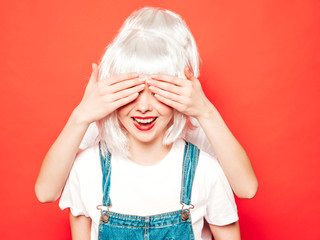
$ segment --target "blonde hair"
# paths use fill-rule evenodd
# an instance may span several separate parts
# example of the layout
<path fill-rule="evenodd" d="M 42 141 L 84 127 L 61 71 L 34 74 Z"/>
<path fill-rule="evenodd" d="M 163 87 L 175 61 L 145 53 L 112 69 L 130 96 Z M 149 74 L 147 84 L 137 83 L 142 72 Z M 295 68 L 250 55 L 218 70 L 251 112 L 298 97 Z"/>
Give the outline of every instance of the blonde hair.
<path fill-rule="evenodd" d="M 187 66 L 191 69 L 196 77 L 199 75 L 199 57 L 195 41 L 189 29 L 180 16 L 168 10 L 164 10 L 157 8 L 146 7 L 134 12 L 128 18 L 113 41 L 108 47 L 102 59 L 99 67 L 100 71 L 99 76 L 99 80 L 118 74 L 130 72 L 135 72 L 147 74 L 161 73 L 176 76 L 180 78 L 186 78 L 184 74 L 184 68 Z M 98 138 L 104 151 L 129 156 L 128 147 L 128 140 L 119 123 L 116 112 L 113 113 L 98 121 L 99 134 Z M 168 129 L 163 140 L 163 144 L 167 145 L 184 136 L 188 128 L 191 124 L 188 117 L 178 111 L 174 110 L 173 124 Z"/>

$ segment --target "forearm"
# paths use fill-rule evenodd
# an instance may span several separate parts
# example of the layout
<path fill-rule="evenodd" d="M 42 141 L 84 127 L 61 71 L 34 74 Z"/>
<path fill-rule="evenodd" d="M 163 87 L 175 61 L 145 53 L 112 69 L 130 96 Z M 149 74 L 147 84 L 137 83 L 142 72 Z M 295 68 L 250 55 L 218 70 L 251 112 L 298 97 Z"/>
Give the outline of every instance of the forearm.
<path fill-rule="evenodd" d="M 73 216 L 71 212 L 71 210 L 69 214 L 69 215 L 72 239 L 75 240 L 90 240 L 91 230 L 91 219 L 87 217 L 83 216 Z"/>
<path fill-rule="evenodd" d="M 207 105 L 207 111 L 197 118 L 209 141 L 222 167 L 235 194 L 241 198 L 252 198 L 255 194 L 257 190 L 258 184 L 255 174 L 250 161 L 245 151 L 230 131 L 219 113 L 212 104 L 208 100 Z"/>
<path fill-rule="evenodd" d="M 231 224 L 223 226 L 217 226 L 209 224 L 210 228 L 215 240 L 240 240 L 241 238 L 240 231 L 239 222 L 236 222 Z"/>
<path fill-rule="evenodd" d="M 56 200 L 60 195 L 67 179 L 70 171 L 72 167 L 73 163 L 83 137 L 89 125 L 89 123 L 82 122 L 77 113 L 77 109 L 75 109 L 71 115 L 68 121 L 60 134 L 46 155 L 43 161 L 39 174 L 35 187 L 36 196 L 40 202 L 51 202 Z"/>

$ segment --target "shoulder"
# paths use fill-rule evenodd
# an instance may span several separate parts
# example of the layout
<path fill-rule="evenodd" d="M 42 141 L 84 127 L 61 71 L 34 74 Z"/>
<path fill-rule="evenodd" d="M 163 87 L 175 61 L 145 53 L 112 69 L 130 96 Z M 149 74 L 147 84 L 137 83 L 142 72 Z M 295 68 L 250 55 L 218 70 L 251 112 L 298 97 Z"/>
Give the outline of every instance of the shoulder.
<path fill-rule="evenodd" d="M 210 174 L 210 175 L 214 172 L 218 171 L 218 170 L 220 167 L 220 165 L 217 159 L 213 156 L 204 151 L 200 150 L 198 165 L 198 169 L 199 169 L 202 171 L 209 172 Z"/>
<path fill-rule="evenodd" d="M 73 165 L 69 176 L 67 182 L 66 186 L 81 195 L 81 198 L 87 199 L 90 197 L 85 196 L 86 194 L 96 190 L 96 186 L 100 181 L 102 177 L 101 166 L 100 162 L 99 149 L 98 144 L 88 148 L 82 152 L 77 156 Z"/>
<path fill-rule="evenodd" d="M 72 169 L 72 171 L 76 172 L 80 174 L 84 174 L 92 171 L 96 171 L 98 167 L 99 169 L 100 167 L 100 162 L 99 147 L 98 145 L 94 145 L 86 149 L 77 155 L 74 163 Z"/>
<path fill-rule="evenodd" d="M 198 178 L 199 181 L 203 183 L 210 188 L 217 185 L 217 184 L 221 184 L 228 188 L 229 188 L 229 184 L 225 175 L 218 160 L 216 158 L 209 154 L 205 152 L 200 150 L 198 164 L 195 177 Z"/>
<path fill-rule="evenodd" d="M 96 216 L 100 213 L 94 207 L 101 203 L 102 195 L 102 176 L 99 153 L 99 147 L 96 145 L 88 148 L 79 154 L 77 156 L 73 165 L 69 176 L 62 193 L 60 200 L 59 205 L 61 209 L 70 208 L 72 213 L 74 216 L 83 215 L 91 217 L 94 221 L 98 222 L 99 216 Z"/>
<path fill-rule="evenodd" d="M 89 147 L 94 145 L 96 143 L 96 139 L 98 135 L 99 131 L 97 126 L 95 122 L 94 122 L 90 124 L 83 138 L 79 148 L 81 149 L 85 149 Z"/>
<path fill-rule="evenodd" d="M 192 143 L 194 144 L 200 149 L 208 153 L 213 156 L 215 156 L 214 150 L 213 149 L 204 131 L 201 127 L 198 121 L 194 118 L 190 118 L 190 120 L 192 124 L 194 127 L 193 128 L 188 130 L 185 137 L 187 141 Z"/>

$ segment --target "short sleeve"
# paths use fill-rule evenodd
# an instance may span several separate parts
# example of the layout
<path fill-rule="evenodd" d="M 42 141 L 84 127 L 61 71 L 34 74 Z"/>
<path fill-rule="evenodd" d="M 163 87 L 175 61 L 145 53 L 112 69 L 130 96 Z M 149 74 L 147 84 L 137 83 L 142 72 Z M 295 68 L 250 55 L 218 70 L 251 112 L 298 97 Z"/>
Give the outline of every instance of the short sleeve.
<path fill-rule="evenodd" d="M 208 223 L 219 226 L 230 224 L 238 220 L 237 209 L 234 197 L 232 190 L 224 173 L 220 165 L 215 160 L 215 169 L 214 174 L 211 174 L 212 177 L 207 206 L 207 212 L 205 217 Z"/>
<path fill-rule="evenodd" d="M 72 214 L 75 216 L 83 215 L 88 217 L 89 215 L 86 210 L 83 197 L 82 198 L 81 190 L 81 186 L 77 164 L 76 163 L 77 159 L 76 159 L 69 176 L 61 196 L 59 203 L 59 207 L 63 210 L 67 208 L 70 208 Z"/>
<path fill-rule="evenodd" d="M 95 122 L 90 124 L 82 140 L 79 147 L 83 150 L 89 147 L 94 145 L 96 141 L 98 134 L 99 133 L 98 128 Z"/>

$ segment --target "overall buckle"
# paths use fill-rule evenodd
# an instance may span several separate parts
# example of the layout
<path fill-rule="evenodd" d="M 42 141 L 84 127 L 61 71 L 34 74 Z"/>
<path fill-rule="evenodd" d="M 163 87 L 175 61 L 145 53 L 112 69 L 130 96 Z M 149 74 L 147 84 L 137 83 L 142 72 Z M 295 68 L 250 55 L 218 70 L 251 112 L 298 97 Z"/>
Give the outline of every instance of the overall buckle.
<path fill-rule="evenodd" d="M 182 206 L 181 219 L 184 221 L 188 220 L 190 216 L 190 210 L 194 208 L 194 205 L 190 204 L 188 210 L 185 209 L 185 205 L 180 201 L 180 203 Z"/>
<path fill-rule="evenodd" d="M 105 223 L 107 223 L 109 220 L 109 209 L 111 206 L 111 205 L 107 207 L 103 205 L 98 205 L 96 208 L 100 211 L 101 215 L 100 220 L 101 221 Z M 102 210 L 103 212 L 103 208 L 107 208 L 107 213 L 103 213 Z"/>

